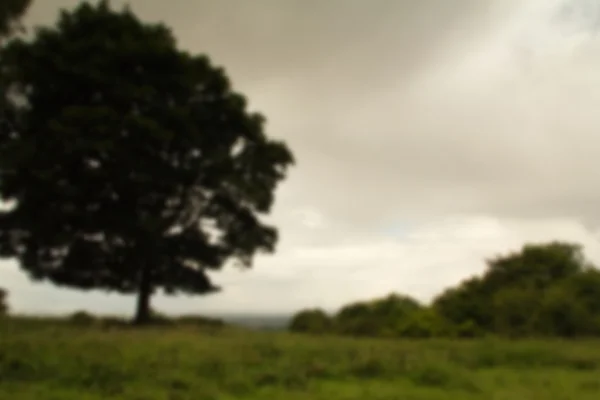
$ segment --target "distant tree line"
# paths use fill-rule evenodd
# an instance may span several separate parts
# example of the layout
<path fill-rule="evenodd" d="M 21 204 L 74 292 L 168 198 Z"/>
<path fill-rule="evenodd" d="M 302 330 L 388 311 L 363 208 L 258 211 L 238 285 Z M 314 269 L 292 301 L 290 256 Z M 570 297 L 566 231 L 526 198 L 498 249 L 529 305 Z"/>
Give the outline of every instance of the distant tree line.
<path fill-rule="evenodd" d="M 487 261 L 487 269 L 482 275 L 470 278 L 440 294 L 427 306 L 408 296 L 395 294 L 375 300 L 358 302 L 346 305 L 332 316 L 320 309 L 303 310 L 294 316 L 289 327 L 291 331 L 318 334 L 333 334 L 365 336 L 419 338 L 442 337 L 475 337 L 492 335 L 506 337 L 584 337 L 600 335 L 600 271 L 585 259 L 580 246 L 562 242 L 525 245 L 520 251 L 495 258 Z"/>

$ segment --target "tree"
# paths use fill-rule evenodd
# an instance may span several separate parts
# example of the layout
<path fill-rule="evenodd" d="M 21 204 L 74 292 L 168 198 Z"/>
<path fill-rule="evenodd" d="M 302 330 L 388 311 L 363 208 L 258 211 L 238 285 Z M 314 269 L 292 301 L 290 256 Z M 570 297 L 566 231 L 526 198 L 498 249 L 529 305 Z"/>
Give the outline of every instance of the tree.
<path fill-rule="evenodd" d="M 600 318 L 600 270 L 593 268 L 589 268 L 565 280 L 562 285 L 572 298 L 576 298 L 586 309 L 590 313 L 595 315 Z"/>
<path fill-rule="evenodd" d="M 600 271 L 593 269 L 588 269 L 564 280 L 546 291 L 541 299 L 541 306 L 536 320 L 539 333 L 546 335 L 569 337 L 576 336 L 592 336 L 600 334 Z"/>
<path fill-rule="evenodd" d="M 422 306 L 414 299 L 408 296 L 393 293 L 382 298 L 373 300 L 369 305 L 370 309 L 368 318 L 373 321 L 372 324 L 378 327 L 378 335 L 385 336 L 397 336 L 399 326 L 407 320 L 411 318 L 414 314 L 421 310 Z"/>
<path fill-rule="evenodd" d="M 453 333 L 444 319 L 440 316 L 430 307 L 424 307 L 409 314 L 400 321 L 396 329 L 397 336 L 401 337 L 416 338 L 425 338 L 449 336 Z"/>
<path fill-rule="evenodd" d="M 322 334 L 330 332 L 332 328 L 332 321 L 325 311 L 318 309 L 307 309 L 299 312 L 293 316 L 289 326 L 290 331 L 295 332 Z"/>
<path fill-rule="evenodd" d="M 599 333 L 597 329 L 598 314 L 594 315 L 588 312 L 584 304 L 578 299 L 573 297 L 573 293 L 569 291 L 566 285 L 557 285 L 545 292 L 542 300 L 542 304 L 537 314 L 536 322 L 537 328 L 537 333 L 545 335 L 563 337 L 571 337 L 582 336 Z"/>
<path fill-rule="evenodd" d="M 293 162 L 293 155 L 284 143 L 267 138 L 264 131 L 265 120 L 260 114 L 248 111 L 246 98 L 233 90 L 224 70 L 213 65 L 207 56 L 191 54 L 178 49 L 171 31 L 162 24 L 144 24 L 129 9 L 114 10 L 106 0 L 94 5 L 84 3 L 71 11 L 63 11 L 55 27 L 39 28 L 32 40 L 14 39 L 1 51 L 2 78 L 10 84 L 9 102 L 19 98 L 15 130 L 5 130 L 0 137 L 0 195 L 14 206 L 0 213 L 0 256 L 16 258 L 30 278 L 81 289 L 97 289 L 138 294 L 135 321 L 143 324 L 150 319 L 150 296 L 160 288 L 166 293 L 206 294 L 219 290 L 208 278 L 207 269 L 219 269 L 228 261 L 250 268 L 255 252 L 273 252 L 278 237 L 276 228 L 264 223 L 260 217 L 269 212 L 274 201 L 274 191 Z"/>
<path fill-rule="evenodd" d="M 561 242 L 551 242 L 540 244 L 527 244 L 519 251 L 488 260 L 488 268 L 482 276 L 468 279 L 456 287 L 446 291 L 436 298 L 433 303 L 434 309 L 456 326 L 467 323 L 472 324 L 478 329 L 505 335 L 525 335 L 539 332 L 542 305 L 541 301 L 548 291 L 571 280 L 586 282 L 581 284 L 581 291 L 599 293 L 591 278 L 595 277 L 592 265 L 585 260 L 580 246 L 574 244 Z M 558 294 L 552 297 L 555 305 Z M 595 297 L 587 295 L 588 300 Z M 575 296 L 576 290 L 570 291 Z"/>
<path fill-rule="evenodd" d="M 484 278 L 486 290 L 491 291 L 511 285 L 529 286 L 533 289 L 538 289 L 542 290 L 559 281 L 577 274 L 590 267 L 583 255 L 581 246 L 572 243 L 556 242 L 541 244 L 527 244 L 520 251 L 488 260 L 488 269 Z"/>
<path fill-rule="evenodd" d="M 540 294 L 535 291 L 517 287 L 509 287 L 498 291 L 493 297 L 492 303 L 493 331 L 500 335 L 512 337 L 525 337 L 535 333 L 538 321 L 541 298 Z"/>
<path fill-rule="evenodd" d="M 2 0 L 0 3 L 0 45 L 2 42 L 2 38 L 10 35 L 16 31 L 22 29 L 22 25 L 20 24 L 20 20 L 30 6 L 31 4 L 31 0 Z"/>
<path fill-rule="evenodd" d="M 348 304 L 342 307 L 336 315 L 335 320 L 336 329 L 340 332 L 355 335 L 380 336 L 394 336 L 398 334 L 398 327 L 415 313 L 421 310 L 421 305 L 415 300 L 408 296 L 395 294 L 391 294 L 387 296 L 367 302 L 356 302 Z"/>
<path fill-rule="evenodd" d="M 338 311 L 334 317 L 334 322 L 336 330 L 341 333 L 345 334 L 361 336 L 376 336 L 379 332 L 379 327 L 372 317 L 370 304 L 363 302 L 354 302 L 344 306 Z"/>
<path fill-rule="evenodd" d="M 414 299 L 408 296 L 393 293 L 383 298 L 373 300 L 370 304 L 372 314 L 377 318 L 385 319 L 390 318 L 398 318 L 412 313 L 421 309 L 421 305 Z"/>
<path fill-rule="evenodd" d="M 464 324 L 472 325 L 477 329 L 491 329 L 494 316 L 491 311 L 490 294 L 485 289 L 483 281 L 480 277 L 472 277 L 460 283 L 458 286 L 447 289 L 434 299 L 432 307 L 436 312 L 453 324 L 457 326 Z"/>

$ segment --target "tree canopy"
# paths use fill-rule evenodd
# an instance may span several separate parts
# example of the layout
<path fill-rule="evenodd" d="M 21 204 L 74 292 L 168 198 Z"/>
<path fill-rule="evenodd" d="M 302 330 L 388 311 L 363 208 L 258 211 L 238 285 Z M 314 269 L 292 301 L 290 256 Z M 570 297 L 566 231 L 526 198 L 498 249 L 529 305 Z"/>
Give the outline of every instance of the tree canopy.
<path fill-rule="evenodd" d="M 10 35 L 23 27 L 20 24 L 20 20 L 31 4 L 33 0 L 2 0 L 0 3 L 0 45 L 2 42 L 2 37 Z"/>
<path fill-rule="evenodd" d="M 164 25 L 144 23 L 130 9 L 114 10 L 106 0 L 94 5 L 83 3 L 71 11 L 62 11 L 56 26 L 39 28 L 31 40 L 13 39 L 0 51 L 1 77 L 8 87 L 5 99 L 16 108 L 11 129 L 3 129 L 0 136 L 0 196 L 14 206 L 0 213 L 0 255 L 15 258 L 31 278 L 82 289 L 97 289 L 138 294 L 136 321 L 146 322 L 150 314 L 150 297 L 158 288 L 169 294 L 180 293 L 200 294 L 217 291 L 205 271 L 220 268 L 229 260 L 249 268 L 256 251 L 274 251 L 278 230 L 259 219 L 273 207 L 275 189 L 293 163 L 293 155 L 284 143 L 266 137 L 264 116 L 248 110 L 246 97 L 234 91 L 225 70 L 212 64 L 208 57 L 179 50 L 172 32 Z"/>

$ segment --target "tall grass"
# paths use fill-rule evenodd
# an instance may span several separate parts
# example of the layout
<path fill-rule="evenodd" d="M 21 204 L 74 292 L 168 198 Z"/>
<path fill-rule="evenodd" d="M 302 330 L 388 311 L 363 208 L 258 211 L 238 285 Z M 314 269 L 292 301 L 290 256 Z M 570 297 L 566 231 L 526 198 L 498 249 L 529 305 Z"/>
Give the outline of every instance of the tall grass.
<path fill-rule="evenodd" d="M 8 320 L 0 322 L 0 399 L 28 400 L 113 399 L 129 400 L 188 399 L 417 399 L 598 399 L 600 392 L 600 341 L 505 341 L 490 339 L 471 341 L 432 340 L 424 341 L 377 340 L 330 337 L 310 337 L 281 333 L 254 332 L 224 327 L 170 326 L 140 330 L 125 327 L 110 329 L 94 326 L 81 326 L 42 319 L 36 320 Z"/>

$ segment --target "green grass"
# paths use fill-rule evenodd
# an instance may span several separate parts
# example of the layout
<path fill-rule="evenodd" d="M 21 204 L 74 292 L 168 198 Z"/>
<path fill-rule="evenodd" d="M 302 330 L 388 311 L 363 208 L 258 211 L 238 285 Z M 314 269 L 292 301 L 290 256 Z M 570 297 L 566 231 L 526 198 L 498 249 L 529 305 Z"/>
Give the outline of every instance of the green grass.
<path fill-rule="evenodd" d="M 600 392 L 600 341 L 502 341 L 489 339 L 473 341 L 394 341 L 324 337 L 305 337 L 282 333 L 261 333 L 230 329 L 158 328 L 142 330 L 122 329 L 79 328 L 63 324 L 44 322 L 0 321 L 0 399 L 27 400 L 88 400 L 113 399 L 130 400 L 239 399 L 344 400 L 361 399 L 376 400 L 493 399 L 497 400 L 534 399 L 597 399 Z"/>

